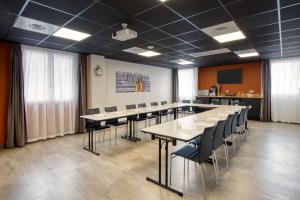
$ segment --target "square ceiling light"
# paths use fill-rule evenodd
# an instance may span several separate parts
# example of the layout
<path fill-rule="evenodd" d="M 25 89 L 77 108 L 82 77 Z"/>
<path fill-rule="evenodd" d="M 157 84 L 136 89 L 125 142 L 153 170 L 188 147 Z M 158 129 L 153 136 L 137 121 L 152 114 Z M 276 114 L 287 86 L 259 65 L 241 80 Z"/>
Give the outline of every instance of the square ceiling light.
<path fill-rule="evenodd" d="M 77 41 L 80 41 L 87 38 L 91 36 L 90 34 L 85 33 L 62 27 L 63 28 L 61 28 L 56 32 L 52 35 L 54 36 L 63 38 Z"/>
<path fill-rule="evenodd" d="M 177 59 L 179 60 L 170 61 L 181 65 L 187 65 L 194 64 L 194 62 L 182 59 Z"/>
<path fill-rule="evenodd" d="M 190 55 L 197 58 L 200 57 L 208 56 L 213 55 L 222 54 L 231 52 L 230 50 L 226 48 L 224 48 L 220 49 L 213 50 L 207 51 L 199 52 L 188 54 Z"/>
<path fill-rule="evenodd" d="M 14 25 L 15 28 L 23 29 L 24 30 L 36 32 L 44 34 L 51 35 L 59 29 L 59 26 L 36 20 L 21 16 L 19 16 L 16 21 Z"/>
<path fill-rule="evenodd" d="M 220 43 L 224 43 L 228 42 L 233 41 L 244 39 L 246 38 L 245 36 L 238 27 L 233 20 L 225 23 L 209 27 L 201 29 L 202 31 L 216 40 Z"/>
<path fill-rule="evenodd" d="M 241 58 L 254 57 L 259 56 L 259 53 L 254 49 L 246 49 L 248 50 L 235 51 L 234 53 L 236 54 Z"/>
<path fill-rule="evenodd" d="M 161 55 L 161 53 L 150 50 L 143 49 L 143 48 L 136 47 L 132 47 L 127 49 L 122 50 L 122 51 L 130 53 L 135 54 L 142 56 L 148 57 L 152 57 L 156 56 Z"/>

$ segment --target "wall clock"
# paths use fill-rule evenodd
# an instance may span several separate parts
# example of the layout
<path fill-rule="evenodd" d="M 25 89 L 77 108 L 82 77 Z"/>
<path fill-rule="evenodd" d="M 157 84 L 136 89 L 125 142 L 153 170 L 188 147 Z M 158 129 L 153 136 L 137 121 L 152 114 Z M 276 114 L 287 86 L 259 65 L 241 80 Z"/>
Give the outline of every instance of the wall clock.
<path fill-rule="evenodd" d="M 97 65 L 94 69 L 94 75 L 99 77 L 103 75 L 103 68 L 99 65 Z"/>

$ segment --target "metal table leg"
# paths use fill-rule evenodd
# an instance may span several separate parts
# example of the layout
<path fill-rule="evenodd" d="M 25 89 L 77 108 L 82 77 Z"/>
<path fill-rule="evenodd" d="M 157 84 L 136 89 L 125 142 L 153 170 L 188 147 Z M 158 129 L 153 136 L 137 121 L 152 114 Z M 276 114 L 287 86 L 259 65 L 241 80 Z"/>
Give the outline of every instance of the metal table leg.
<path fill-rule="evenodd" d="M 93 130 L 92 128 L 88 130 L 88 147 L 84 147 L 84 149 L 94 154 L 99 156 L 99 152 L 96 152 L 94 149 L 94 137 Z"/>
<path fill-rule="evenodd" d="M 136 132 L 134 124 L 135 122 L 132 120 L 128 120 L 129 126 L 129 135 L 122 136 L 121 138 L 131 141 L 136 142 L 141 140 L 141 139 L 136 137 L 135 134 L 136 136 L 135 132 Z"/>

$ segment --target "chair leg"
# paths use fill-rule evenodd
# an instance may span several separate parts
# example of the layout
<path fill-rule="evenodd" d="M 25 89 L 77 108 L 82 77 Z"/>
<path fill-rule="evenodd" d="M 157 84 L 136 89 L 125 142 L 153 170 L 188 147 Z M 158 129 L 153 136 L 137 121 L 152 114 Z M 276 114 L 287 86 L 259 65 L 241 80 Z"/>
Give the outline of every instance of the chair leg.
<path fill-rule="evenodd" d="M 172 185 L 172 159 L 173 159 L 171 154 L 170 161 L 170 181 L 169 179 L 170 185 Z"/>
<path fill-rule="evenodd" d="M 203 195 L 203 200 L 207 199 L 206 198 L 205 191 L 205 183 L 204 178 L 203 167 L 201 163 L 200 165 L 200 172 L 202 185 Z"/>
<path fill-rule="evenodd" d="M 104 144 L 105 136 L 105 131 L 103 134 L 103 142 Z M 100 134 L 100 133 L 99 132 L 99 134 Z"/>
<path fill-rule="evenodd" d="M 83 133 L 83 147 L 85 147 L 85 136 L 87 132 L 85 130 Z"/>
<path fill-rule="evenodd" d="M 219 179 L 219 173 L 218 162 L 217 158 L 216 153 L 217 152 L 213 151 L 213 155 L 215 159 L 216 167 L 217 175 L 217 179 Z"/>
<path fill-rule="evenodd" d="M 115 146 L 117 143 L 117 127 L 115 127 Z"/>
<path fill-rule="evenodd" d="M 218 174 L 216 166 L 215 158 L 213 155 L 212 160 L 215 174 L 215 180 L 217 186 L 218 184 Z"/>
<path fill-rule="evenodd" d="M 227 151 L 226 144 L 224 144 L 223 143 L 225 156 L 226 164 L 227 170 L 229 168 L 228 159 Z"/>
<path fill-rule="evenodd" d="M 109 145 L 111 145 L 111 132 L 109 130 Z M 106 130 L 105 129 L 105 131 L 106 131 Z"/>

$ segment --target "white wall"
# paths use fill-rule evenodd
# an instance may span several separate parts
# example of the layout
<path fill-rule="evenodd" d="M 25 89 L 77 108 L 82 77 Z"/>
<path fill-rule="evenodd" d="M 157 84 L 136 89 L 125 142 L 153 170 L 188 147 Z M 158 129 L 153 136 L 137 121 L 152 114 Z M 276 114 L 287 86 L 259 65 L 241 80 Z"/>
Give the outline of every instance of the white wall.
<path fill-rule="evenodd" d="M 104 107 L 117 105 L 119 109 L 125 109 L 125 105 L 130 104 L 136 104 L 145 102 L 148 106 L 150 102 L 157 101 L 159 102 L 165 100 L 171 103 L 172 95 L 172 70 L 170 69 L 156 67 L 114 60 L 107 59 L 103 58 L 105 57 L 94 55 L 89 56 L 88 96 L 88 107 L 100 107 L 102 111 Z M 131 72 L 148 74 L 150 78 L 151 84 L 151 92 L 146 92 L 120 93 L 116 93 L 116 71 Z M 103 76 L 97 77 L 93 74 L 93 70 L 98 64 L 101 65 L 104 70 Z"/>

